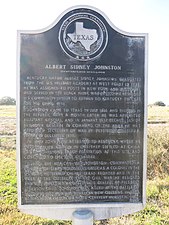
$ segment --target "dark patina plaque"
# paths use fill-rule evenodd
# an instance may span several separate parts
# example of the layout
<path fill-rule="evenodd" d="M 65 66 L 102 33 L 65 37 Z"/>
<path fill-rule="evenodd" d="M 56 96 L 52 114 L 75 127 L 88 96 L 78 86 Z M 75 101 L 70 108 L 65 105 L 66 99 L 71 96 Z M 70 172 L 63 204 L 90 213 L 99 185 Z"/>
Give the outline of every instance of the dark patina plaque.
<path fill-rule="evenodd" d="M 19 32 L 19 100 L 20 104 L 19 113 L 19 144 L 18 168 L 19 180 L 19 193 L 20 207 L 24 209 L 29 206 L 33 207 L 43 205 L 45 211 L 49 204 L 51 209 L 68 207 L 77 208 L 85 203 L 95 214 L 97 218 L 105 218 L 107 208 L 113 207 L 120 208 L 119 213 L 108 212 L 110 216 L 136 211 L 143 207 L 145 200 L 145 128 L 146 114 L 145 110 L 146 102 L 146 54 L 147 36 L 143 34 L 132 34 L 123 32 L 114 27 L 104 15 L 97 10 L 85 7 L 78 7 L 68 11 L 52 26 L 46 30 L 35 32 Z M 97 208 L 98 203 L 106 212 L 99 215 Z M 122 206 L 117 206 L 120 202 Z"/>

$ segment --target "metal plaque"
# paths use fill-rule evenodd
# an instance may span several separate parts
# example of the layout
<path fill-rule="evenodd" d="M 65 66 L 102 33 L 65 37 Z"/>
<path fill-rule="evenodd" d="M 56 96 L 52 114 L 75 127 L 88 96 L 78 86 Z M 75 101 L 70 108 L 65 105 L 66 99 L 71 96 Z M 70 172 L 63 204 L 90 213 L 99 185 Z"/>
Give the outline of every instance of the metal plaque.
<path fill-rule="evenodd" d="M 18 122 L 17 139 L 18 143 L 18 184 L 19 208 L 26 213 L 56 219 L 71 219 L 73 212 L 77 209 L 87 209 L 92 211 L 95 219 L 104 219 L 138 211 L 144 207 L 145 201 L 146 155 L 146 126 L 147 72 L 147 34 L 134 34 L 121 31 L 115 27 L 103 13 L 94 8 L 79 6 L 68 10 L 52 25 L 46 29 L 38 31 L 18 31 L 18 38 Z"/>

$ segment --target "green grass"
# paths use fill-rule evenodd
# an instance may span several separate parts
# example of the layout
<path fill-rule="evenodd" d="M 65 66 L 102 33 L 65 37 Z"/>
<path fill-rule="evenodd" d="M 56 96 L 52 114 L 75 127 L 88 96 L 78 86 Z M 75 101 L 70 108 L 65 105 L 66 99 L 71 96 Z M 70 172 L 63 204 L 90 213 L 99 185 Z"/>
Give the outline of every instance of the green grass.
<path fill-rule="evenodd" d="M 16 205 L 17 201 L 16 196 L 17 191 L 16 190 L 16 161 L 15 159 L 16 151 L 2 151 L 1 149 L 0 154 L 0 193 L 1 199 L 0 197 L 0 202 L 4 201 L 3 202 L 3 203 Z"/>
<path fill-rule="evenodd" d="M 157 114 L 158 108 L 161 114 L 161 120 L 167 122 L 164 124 L 150 124 L 148 128 L 148 163 L 147 174 L 148 178 L 147 185 L 147 203 L 145 208 L 141 211 L 132 215 L 129 215 L 101 221 L 95 221 L 95 225 L 134 225 L 169 225 L 169 127 L 167 115 L 168 115 L 168 109 L 167 107 L 152 107 L 149 116 L 149 120 L 160 121 L 160 115 Z M 19 212 L 17 208 L 17 193 L 16 170 L 16 153 L 15 149 L 16 139 L 15 107 L 10 107 L 0 106 L 0 112 L 7 110 L 5 116 L 1 115 L 4 120 L 0 119 L 0 191 L 0 225 L 70 225 L 71 221 L 61 221 L 44 219 Z M 152 112 L 153 108 L 156 112 Z M 6 117 L 7 114 L 11 116 Z"/>

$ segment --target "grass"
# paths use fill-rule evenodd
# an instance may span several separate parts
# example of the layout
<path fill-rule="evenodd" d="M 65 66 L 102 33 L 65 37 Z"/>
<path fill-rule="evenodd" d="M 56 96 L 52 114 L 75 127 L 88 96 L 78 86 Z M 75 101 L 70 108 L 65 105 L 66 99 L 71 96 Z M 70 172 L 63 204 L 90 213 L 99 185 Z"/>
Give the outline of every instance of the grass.
<path fill-rule="evenodd" d="M 148 109 L 148 122 L 151 123 L 169 123 L 169 107 L 152 106 L 151 106 L 149 106 Z"/>
<path fill-rule="evenodd" d="M 11 136 L 16 135 L 16 106 L 0 106 L 0 136 Z"/>
<path fill-rule="evenodd" d="M 0 166 L 0 196 L 1 196 L 0 200 L 7 204 L 12 204 L 16 205 L 16 183 L 16 159 L 15 161 L 16 155 L 16 151 L 2 151 L 1 149 L 0 154 L 0 159 L 1 157 Z"/>
<path fill-rule="evenodd" d="M 16 136 L 14 135 L 12 136 L 0 136 L 0 150 L 9 150 L 7 151 L 12 150 L 16 149 Z"/>
<path fill-rule="evenodd" d="M 169 122 L 168 124 L 169 113 L 167 107 L 151 107 L 149 111 L 149 121 L 165 121 L 165 124 L 157 123 L 149 124 L 148 129 L 148 169 L 147 174 L 148 178 L 147 185 L 147 203 L 145 209 L 132 215 L 122 216 L 122 217 L 99 221 L 95 221 L 94 225 L 121 225 L 125 224 L 130 225 L 165 225 L 169 224 Z M 44 219 L 19 212 L 17 208 L 17 193 L 16 170 L 16 157 L 15 144 L 16 140 L 15 107 L 4 107 L 0 107 L 0 173 L 0 225 L 70 225 L 71 221 L 61 221 Z M 161 118 L 158 112 L 158 108 L 161 113 Z M 6 115 L 2 112 L 7 110 Z"/>
<path fill-rule="evenodd" d="M 147 164 L 148 170 L 147 174 L 149 179 L 155 179 L 153 178 L 158 177 L 162 178 L 168 175 L 169 173 L 169 126 L 165 126 L 160 125 L 156 126 L 149 126 L 148 131 L 148 155 L 147 153 L 148 159 L 148 166 Z"/>
<path fill-rule="evenodd" d="M 16 106 L 12 106 L 0 105 L 0 117 L 4 118 L 8 117 L 12 118 L 16 118 Z"/>

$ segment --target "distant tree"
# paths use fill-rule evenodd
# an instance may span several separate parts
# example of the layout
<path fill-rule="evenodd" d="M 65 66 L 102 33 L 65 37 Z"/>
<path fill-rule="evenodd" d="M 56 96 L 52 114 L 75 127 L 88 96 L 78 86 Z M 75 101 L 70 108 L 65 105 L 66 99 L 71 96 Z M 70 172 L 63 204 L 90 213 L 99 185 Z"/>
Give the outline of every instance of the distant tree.
<path fill-rule="evenodd" d="M 158 101 L 154 103 L 154 105 L 159 106 L 166 106 L 164 102 L 160 101 Z"/>
<path fill-rule="evenodd" d="M 0 100 L 0 105 L 16 105 L 16 100 L 15 99 L 11 97 L 5 96 L 6 97 L 2 97 Z"/>

